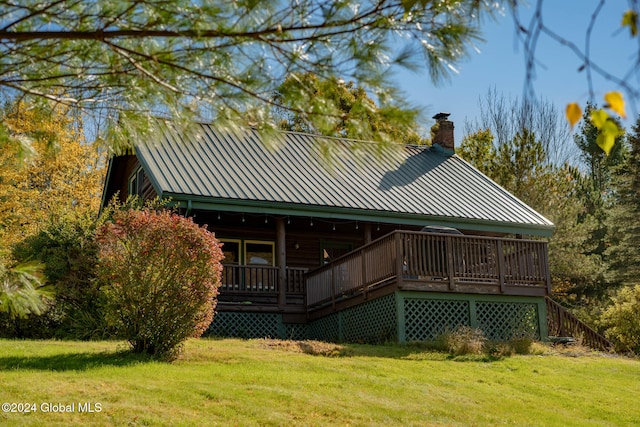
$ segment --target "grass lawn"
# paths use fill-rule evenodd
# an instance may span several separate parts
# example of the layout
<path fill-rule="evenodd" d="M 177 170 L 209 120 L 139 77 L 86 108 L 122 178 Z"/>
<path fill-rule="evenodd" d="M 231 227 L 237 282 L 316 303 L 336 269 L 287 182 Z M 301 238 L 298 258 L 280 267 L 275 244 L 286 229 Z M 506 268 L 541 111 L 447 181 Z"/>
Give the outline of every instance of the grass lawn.
<path fill-rule="evenodd" d="M 466 426 L 603 426 L 640 424 L 640 361 L 621 357 L 593 354 L 573 356 L 546 349 L 543 354 L 489 360 L 481 356 L 452 357 L 410 346 L 329 345 L 263 340 L 202 339 L 189 341 L 181 358 L 172 364 L 144 360 L 125 352 L 123 343 L 0 340 L 0 402 L 15 403 L 10 409 L 32 411 L 27 413 L 0 412 L 0 425 L 235 425 L 239 426 L 338 425 L 365 426 L 373 425 Z"/>

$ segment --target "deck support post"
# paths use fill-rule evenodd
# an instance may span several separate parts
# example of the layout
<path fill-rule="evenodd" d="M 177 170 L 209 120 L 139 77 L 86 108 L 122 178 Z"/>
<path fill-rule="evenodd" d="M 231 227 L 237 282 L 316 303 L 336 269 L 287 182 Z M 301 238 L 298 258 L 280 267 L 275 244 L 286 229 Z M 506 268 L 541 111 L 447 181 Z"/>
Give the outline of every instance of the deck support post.
<path fill-rule="evenodd" d="M 371 242 L 372 240 L 371 225 L 370 223 L 366 223 L 363 225 L 363 229 L 364 243 L 365 245 Z"/>
<path fill-rule="evenodd" d="M 286 234 L 284 218 L 276 218 L 276 260 L 278 268 L 278 304 L 282 309 L 286 304 L 287 277 L 286 266 Z"/>

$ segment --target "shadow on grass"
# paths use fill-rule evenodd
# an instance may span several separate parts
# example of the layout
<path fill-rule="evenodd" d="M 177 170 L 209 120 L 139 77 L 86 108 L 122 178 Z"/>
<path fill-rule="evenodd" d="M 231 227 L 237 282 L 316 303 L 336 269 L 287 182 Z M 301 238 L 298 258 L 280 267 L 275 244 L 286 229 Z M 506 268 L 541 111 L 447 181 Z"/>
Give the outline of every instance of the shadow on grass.
<path fill-rule="evenodd" d="M 32 370 L 55 371 L 70 371 L 75 370 L 82 371 L 106 367 L 124 367 L 141 363 L 146 362 L 151 360 L 149 356 L 131 353 L 130 351 L 120 351 L 116 352 L 86 353 L 73 353 L 59 354 L 48 356 L 0 357 L 0 370 Z"/>

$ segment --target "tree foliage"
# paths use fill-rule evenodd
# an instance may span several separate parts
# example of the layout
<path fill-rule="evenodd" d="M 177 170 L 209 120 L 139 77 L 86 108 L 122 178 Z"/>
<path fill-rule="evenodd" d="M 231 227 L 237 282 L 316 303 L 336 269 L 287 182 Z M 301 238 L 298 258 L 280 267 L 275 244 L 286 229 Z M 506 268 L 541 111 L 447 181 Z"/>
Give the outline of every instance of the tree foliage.
<path fill-rule="evenodd" d="M 290 75 L 278 89 L 275 98 L 277 102 L 286 104 L 286 108 L 280 111 L 279 128 L 286 130 L 311 133 L 337 137 L 358 138 L 362 135 L 377 134 L 380 140 L 409 144 L 424 144 L 428 141 L 419 134 L 420 127 L 417 123 L 419 112 L 398 101 L 398 105 L 384 105 L 378 106 L 362 87 L 357 87 L 353 81 L 347 82 L 337 78 L 319 79 L 315 74 L 307 73 L 303 75 Z M 330 109 L 339 113 L 335 115 L 323 116 L 322 128 L 317 128 L 318 120 L 313 120 L 305 111 L 305 106 L 311 103 L 311 111 L 321 112 L 326 103 L 331 103 Z"/>
<path fill-rule="evenodd" d="M 625 160 L 613 171 L 612 182 L 612 190 L 613 207 L 608 211 L 607 225 L 608 233 L 606 254 L 612 281 L 628 284 L 640 283 L 640 130 L 640 118 L 638 118 L 627 139 L 630 150 Z"/>
<path fill-rule="evenodd" d="M 35 260 L 42 266 L 42 275 L 54 297 L 48 301 L 46 311 L 39 316 L 31 316 L 27 319 L 7 323 L 5 327 L 7 334 L 13 337 L 28 338 L 66 338 L 81 339 L 102 338 L 110 334 L 103 320 L 102 301 L 96 274 L 97 246 L 94 241 L 93 235 L 97 227 L 109 213 L 104 213 L 99 218 L 95 213 L 83 212 L 71 212 L 49 219 L 37 234 L 28 237 L 14 246 L 12 257 L 18 261 Z"/>
<path fill-rule="evenodd" d="M 59 109 L 53 113 L 18 102 L 6 106 L 0 126 L 1 145 L 0 158 L 0 251 L 6 255 L 11 245 L 39 231 L 40 225 L 46 224 L 50 217 L 58 217 L 72 211 L 97 213 L 100 201 L 100 195 L 104 168 L 96 146 L 85 142 L 81 129 L 66 109 Z M 19 146 L 10 142 L 16 139 L 23 141 Z"/>
<path fill-rule="evenodd" d="M 622 287 L 613 298 L 613 303 L 603 314 L 601 320 L 602 325 L 606 328 L 606 336 L 615 343 L 617 350 L 622 351 L 631 351 L 636 354 L 640 354 L 640 324 L 639 320 L 640 306 L 640 285 Z"/>
<path fill-rule="evenodd" d="M 39 314 L 48 307 L 41 299 L 43 287 L 42 278 L 36 267 L 42 265 L 33 262 L 36 258 L 24 257 L 16 261 L 11 258 L 11 248 L 23 240 L 38 233 L 52 220 L 58 220 L 73 212 L 97 215 L 103 171 L 97 149 L 84 141 L 81 130 L 66 109 L 59 109 L 53 113 L 18 101 L 4 106 L 0 123 L 0 267 L 3 284 L 0 294 L 7 311 L 14 317 L 23 317 L 27 314 Z M 21 313 L 19 307 L 25 308 Z M 20 143 L 14 144 L 17 139 Z"/>
<path fill-rule="evenodd" d="M 481 122 L 474 125 L 481 129 L 470 133 L 464 138 L 458 153 L 502 186 L 551 220 L 557 227 L 549 243 L 549 258 L 554 296 L 566 304 L 573 306 L 588 306 L 596 296 L 602 296 L 603 290 L 605 265 L 601 255 L 594 255 L 594 243 L 590 238 L 598 224 L 592 215 L 587 215 L 581 190 L 586 179 L 576 164 L 579 160 L 571 146 L 571 139 L 556 109 L 551 105 L 542 101 L 536 103 L 508 100 L 491 90 L 481 104 Z M 473 129 L 474 124 L 466 123 L 466 129 Z M 604 153 L 598 148 L 598 155 L 605 159 Z"/>
<path fill-rule="evenodd" d="M 46 292 L 42 293 L 44 285 L 40 277 L 41 267 L 37 262 L 27 262 L 9 267 L 0 262 L 0 313 L 5 313 L 12 319 L 19 318 L 23 318 L 31 314 L 39 315 L 45 310 L 46 306 L 43 297 L 47 296 Z"/>
<path fill-rule="evenodd" d="M 548 26 L 545 17 L 549 13 L 557 14 L 552 1 L 536 0 L 533 13 L 520 14 L 522 2 L 515 2 L 512 11 L 517 37 L 523 46 L 526 65 L 526 82 L 525 91 L 528 97 L 533 98 L 534 77 L 536 73 L 536 67 L 544 63 L 538 50 L 542 40 L 547 39 L 559 44 L 567 49 L 567 54 L 575 57 L 581 65 L 577 70 L 584 76 L 591 103 L 596 101 L 594 80 L 596 76 L 614 85 L 617 90 L 610 90 L 603 95 L 604 107 L 595 109 L 584 119 L 597 129 L 597 144 L 607 155 L 614 148 L 616 139 L 624 132 L 617 120 L 615 114 L 625 119 L 628 104 L 634 115 L 638 113 L 637 104 L 640 99 L 640 87 L 636 85 L 638 74 L 637 64 L 640 60 L 640 49 L 625 53 L 625 57 L 632 58 L 627 69 L 618 62 L 614 64 L 606 63 L 593 56 L 591 45 L 600 35 L 594 30 L 602 13 L 606 2 L 600 1 L 594 4 L 591 17 L 587 26 L 582 43 L 576 43 L 559 33 L 564 32 Z M 629 28 L 630 37 L 637 37 L 637 21 L 639 9 L 638 2 L 629 2 L 629 10 L 624 10 L 624 6 L 619 6 L 620 27 L 610 29 L 612 33 L 624 33 L 616 30 Z M 576 102 L 567 102 L 566 117 L 572 127 L 580 120 L 582 113 L 580 105 Z"/>
<path fill-rule="evenodd" d="M 169 211 L 136 210 L 116 211 L 112 221 L 106 223 L 96 232 L 96 240 L 99 246 L 98 274 L 106 300 L 105 310 L 107 322 L 112 325 L 118 335 L 130 343 L 133 351 L 170 359 L 176 356 L 180 344 L 189 337 L 199 337 L 212 321 L 216 302 L 217 288 L 220 282 L 222 251 L 214 235 L 190 220 Z"/>
<path fill-rule="evenodd" d="M 471 45 L 479 39 L 479 23 L 501 6 L 501 2 L 466 0 L 412 1 L 398 0 L 369 0 L 361 2 L 312 0 L 288 1 L 277 0 L 259 1 L 250 0 L 196 3 L 180 0 L 158 2 L 121 0 L 90 2 L 67 0 L 27 0 L 19 2 L 0 1 L 0 86 L 28 95 L 88 109 L 110 106 L 121 120 L 134 112 L 169 114 L 179 117 L 197 112 L 206 119 L 240 119 L 246 124 L 258 125 L 265 124 L 269 109 L 275 103 L 271 95 L 288 75 L 312 72 L 323 78 L 339 76 L 356 82 L 385 105 L 400 98 L 388 72 L 396 65 L 415 69 L 426 68 L 434 82 L 446 78 Z M 338 113 L 327 104 L 318 112 L 306 105 L 302 108 L 311 118 Z M 286 95 L 279 106 L 286 108 L 289 99 Z"/>

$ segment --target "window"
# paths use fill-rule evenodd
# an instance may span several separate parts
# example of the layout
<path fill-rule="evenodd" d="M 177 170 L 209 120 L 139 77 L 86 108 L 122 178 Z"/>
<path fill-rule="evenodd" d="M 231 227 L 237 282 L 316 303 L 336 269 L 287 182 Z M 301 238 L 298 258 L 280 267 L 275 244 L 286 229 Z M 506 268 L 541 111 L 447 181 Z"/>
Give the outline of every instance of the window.
<path fill-rule="evenodd" d="M 224 256 L 223 264 L 230 265 L 275 266 L 275 243 L 268 241 L 251 240 L 229 239 L 220 238 L 220 242 L 224 244 L 222 248 Z"/>
<path fill-rule="evenodd" d="M 134 172 L 129 179 L 129 195 L 135 195 L 142 196 L 143 194 L 144 171 L 143 171 L 142 167 L 138 167 Z"/>
<path fill-rule="evenodd" d="M 222 250 L 223 250 L 224 258 L 222 262 L 229 265 L 239 265 L 241 261 L 240 254 L 241 242 L 240 240 L 224 239 L 220 239 L 220 242 L 223 243 Z"/>
<path fill-rule="evenodd" d="M 244 247 L 245 257 L 245 265 L 262 265 L 273 266 L 275 265 L 274 246 L 275 246 L 273 242 L 257 241 L 245 241 Z"/>

